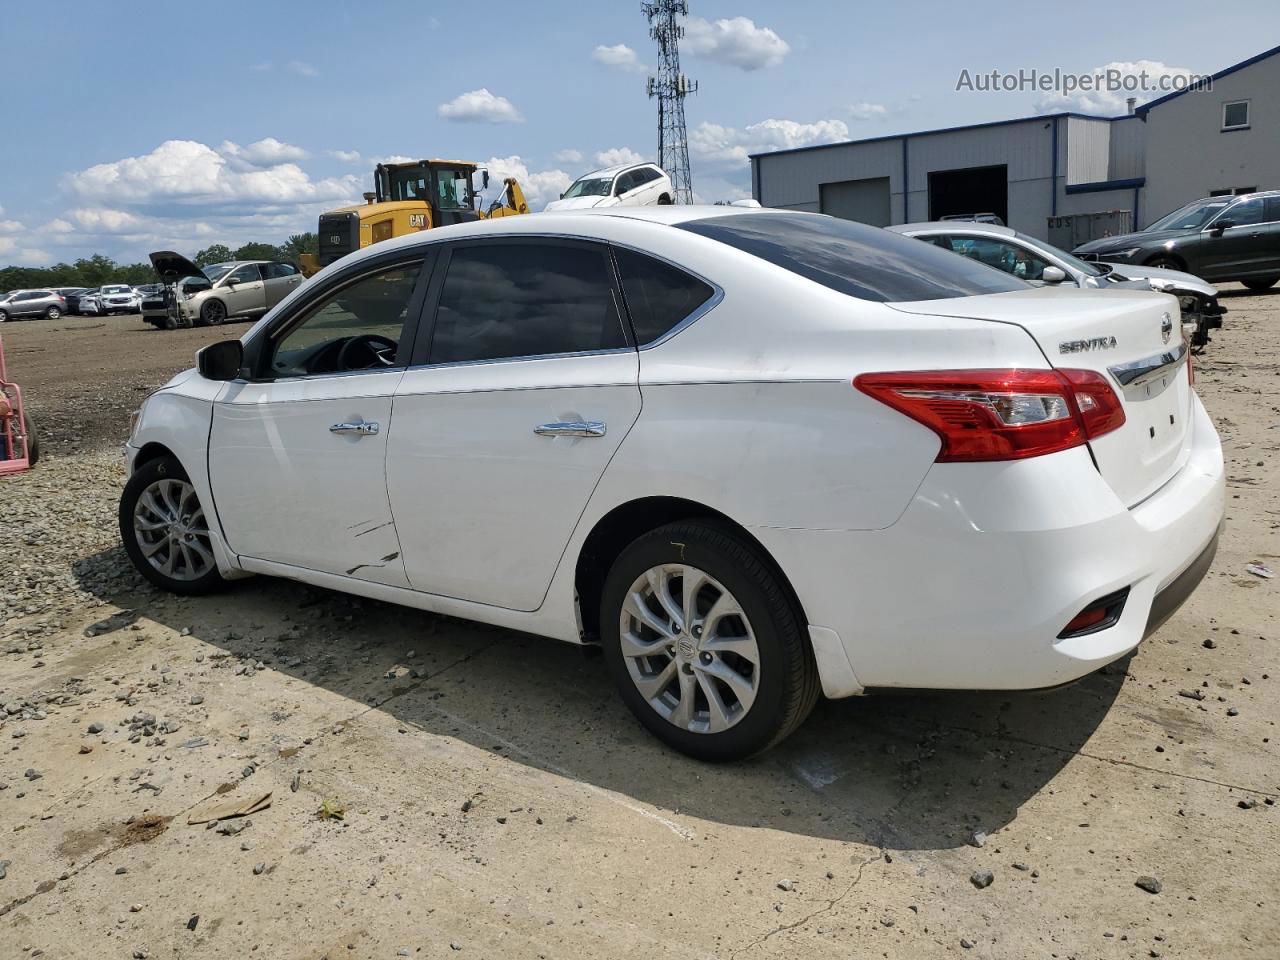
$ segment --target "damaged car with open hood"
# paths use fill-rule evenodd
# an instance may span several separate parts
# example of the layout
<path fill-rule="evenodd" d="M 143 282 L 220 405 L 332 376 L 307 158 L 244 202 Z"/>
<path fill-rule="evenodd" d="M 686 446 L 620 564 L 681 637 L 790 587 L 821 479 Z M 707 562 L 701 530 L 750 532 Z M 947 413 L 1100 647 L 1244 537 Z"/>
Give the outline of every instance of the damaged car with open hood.
<path fill-rule="evenodd" d="M 164 329 L 202 325 L 218 325 L 228 320 L 255 319 L 263 315 L 303 282 L 303 276 L 295 265 L 279 261 L 254 260 L 225 262 L 199 267 L 174 251 L 157 251 L 149 255 L 152 264 L 163 283 L 163 289 L 143 300 L 141 306 L 143 321 Z"/>

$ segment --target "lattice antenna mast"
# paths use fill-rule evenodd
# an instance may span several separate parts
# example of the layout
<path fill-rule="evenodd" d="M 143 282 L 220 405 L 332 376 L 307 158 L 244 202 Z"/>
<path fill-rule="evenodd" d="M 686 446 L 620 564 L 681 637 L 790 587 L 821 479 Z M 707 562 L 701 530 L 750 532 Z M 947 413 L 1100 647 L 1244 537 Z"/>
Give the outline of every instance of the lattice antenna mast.
<path fill-rule="evenodd" d="M 680 72 L 678 41 L 685 31 L 676 18 L 688 14 L 687 0 L 655 0 L 642 4 L 642 10 L 650 22 L 650 35 L 658 43 L 659 57 L 657 76 L 648 78 L 648 97 L 658 99 L 658 144 L 659 164 L 671 178 L 675 203 L 693 203 L 684 107 L 684 98 L 697 90 L 697 83 Z"/>

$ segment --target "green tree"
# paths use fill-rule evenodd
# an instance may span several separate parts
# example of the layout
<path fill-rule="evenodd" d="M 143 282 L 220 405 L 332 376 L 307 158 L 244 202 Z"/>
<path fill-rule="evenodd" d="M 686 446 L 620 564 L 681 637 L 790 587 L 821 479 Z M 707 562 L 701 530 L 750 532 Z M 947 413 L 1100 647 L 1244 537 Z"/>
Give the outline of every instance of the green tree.
<path fill-rule="evenodd" d="M 318 235 L 313 232 L 291 235 L 279 249 L 280 259 L 293 263 L 297 265 L 302 254 L 310 253 L 318 255 L 319 251 Z"/>
<path fill-rule="evenodd" d="M 193 258 L 193 264 L 202 267 L 210 264 L 229 261 L 235 259 L 235 256 L 229 247 L 223 244 L 214 244 L 197 252 Z"/>
<path fill-rule="evenodd" d="M 280 251 L 275 245 L 259 242 L 252 242 L 244 245 L 235 250 L 233 256 L 235 260 L 273 260 L 280 259 Z"/>

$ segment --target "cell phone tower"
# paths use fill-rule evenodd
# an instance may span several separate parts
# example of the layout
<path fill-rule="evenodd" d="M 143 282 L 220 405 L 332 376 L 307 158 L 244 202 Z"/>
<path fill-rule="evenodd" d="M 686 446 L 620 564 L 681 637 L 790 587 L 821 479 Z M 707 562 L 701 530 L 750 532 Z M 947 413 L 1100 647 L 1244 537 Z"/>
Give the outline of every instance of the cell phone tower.
<path fill-rule="evenodd" d="M 642 10 L 650 22 L 650 35 L 658 43 L 659 57 L 657 76 L 648 77 L 647 87 L 648 97 L 658 99 L 658 144 L 659 164 L 672 180 L 673 202 L 688 204 L 693 202 L 684 106 L 685 97 L 697 91 L 697 82 L 690 79 L 680 71 L 678 40 L 685 32 L 677 18 L 688 14 L 687 0 L 655 0 L 642 3 Z"/>

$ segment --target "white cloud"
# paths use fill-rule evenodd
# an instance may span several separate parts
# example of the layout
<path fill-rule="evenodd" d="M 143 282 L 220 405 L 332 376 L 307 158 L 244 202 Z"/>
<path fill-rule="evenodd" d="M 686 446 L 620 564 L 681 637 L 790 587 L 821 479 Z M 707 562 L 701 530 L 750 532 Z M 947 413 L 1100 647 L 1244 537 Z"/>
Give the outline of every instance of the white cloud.
<path fill-rule="evenodd" d="M 11 234 L 21 232 L 24 228 L 23 224 L 19 221 L 15 220 L 0 220 L 0 234 Z M 0 206 L 0 215 L 3 215 L 3 208 Z"/>
<path fill-rule="evenodd" d="M 416 158 L 405 155 L 395 154 L 384 157 L 374 158 L 373 162 L 375 166 L 378 164 L 395 164 L 411 162 L 421 158 Z"/>
<path fill-rule="evenodd" d="M 687 17 L 684 21 L 686 33 L 685 49 L 694 55 L 749 71 L 775 66 L 781 63 L 791 50 L 790 45 L 770 28 L 757 26 L 752 19 L 744 17 L 721 19 L 711 22 L 699 17 Z"/>
<path fill-rule="evenodd" d="M 530 170 L 524 160 L 518 154 L 503 158 L 491 157 L 485 165 L 489 172 L 491 180 L 490 193 L 495 197 L 497 191 L 502 189 L 502 180 L 507 177 L 515 177 L 519 182 L 533 211 L 541 211 L 547 203 L 558 198 L 575 179 L 563 170 L 555 169 L 535 172 Z M 486 196 L 486 202 L 494 197 Z"/>
<path fill-rule="evenodd" d="M 507 123 L 518 123 L 524 120 L 514 105 L 504 97 L 493 94 L 486 87 L 459 95 L 452 100 L 438 106 L 438 115 L 445 119 L 463 122 Z"/>
<path fill-rule="evenodd" d="M 723 172 L 744 172 L 750 154 L 849 139 L 848 126 L 842 121 L 833 119 L 804 123 L 788 120 L 768 119 L 740 129 L 704 122 L 689 133 L 690 152 L 698 167 Z"/>
<path fill-rule="evenodd" d="M 597 152 L 594 157 L 595 161 L 601 168 L 619 165 L 643 162 L 646 158 L 628 147 L 616 147 Z"/>
<path fill-rule="evenodd" d="M 316 67 L 306 62 L 299 60 L 291 60 L 286 65 L 288 69 L 297 74 L 304 77 L 311 78 L 318 77 L 320 72 Z"/>
<path fill-rule="evenodd" d="M 1077 91 L 1069 95 L 1058 93 L 1050 95 L 1036 102 L 1035 109 L 1039 111 L 1066 110 L 1105 115 L 1120 115 L 1127 110 L 1127 97 L 1136 96 L 1139 104 L 1163 95 L 1173 90 L 1159 90 L 1154 87 L 1160 82 L 1158 78 L 1180 76 L 1186 79 L 1196 75 L 1190 68 L 1171 66 L 1159 61 L 1141 60 L 1132 62 L 1114 61 L 1087 71 L 1091 75 L 1106 74 L 1114 70 L 1124 78 L 1133 78 L 1131 84 L 1135 89 Z M 1146 72 L 1148 88 L 1144 91 L 1137 88 L 1137 76 Z"/>
<path fill-rule="evenodd" d="M 0 236 L 0 257 L 3 257 L 5 265 L 39 266 L 53 263 L 53 258 L 51 254 L 39 248 L 25 247 L 19 245 L 18 241 L 12 238 Z"/>
<path fill-rule="evenodd" d="M 314 181 L 295 162 L 283 162 L 262 170 L 229 161 L 227 157 L 205 144 L 188 140 L 169 140 L 148 154 L 96 165 L 67 176 L 63 183 L 70 192 L 83 198 L 115 204 L 136 205 L 168 203 L 185 204 L 269 204 L 286 205 L 329 200 L 346 200 L 359 195 L 358 180 L 352 176 Z"/>
<path fill-rule="evenodd" d="M 265 72 L 271 70 L 273 65 L 271 61 L 265 61 L 263 62 L 257 63 L 250 66 L 250 70 L 257 72 Z"/>
<path fill-rule="evenodd" d="M 350 164 L 359 163 L 361 159 L 361 155 L 358 151 L 350 150 L 327 150 L 328 155 L 341 162 Z"/>
<path fill-rule="evenodd" d="M 625 72 L 642 73 L 648 70 L 647 66 L 640 61 L 635 50 L 624 44 L 619 43 L 611 46 L 597 45 L 592 52 L 592 59 L 596 62 Z"/>
<path fill-rule="evenodd" d="M 553 158 L 557 163 L 574 164 L 579 164 L 583 162 L 585 158 L 581 151 L 574 149 L 565 149 L 556 152 Z"/>
<path fill-rule="evenodd" d="M 91 233 L 114 233 L 127 234 L 136 233 L 144 227 L 144 218 L 127 211 L 108 208 L 78 208 L 69 211 L 68 215 L 81 229 Z M 67 232 L 63 226 L 70 226 L 66 220 L 59 218 L 48 226 L 55 232 Z"/>
<path fill-rule="evenodd" d="M 866 102 L 865 101 L 849 105 L 845 110 L 846 114 L 856 120 L 886 120 L 889 114 L 889 108 L 882 104 Z"/>
<path fill-rule="evenodd" d="M 278 140 L 273 137 L 268 137 L 243 147 L 231 141 L 223 141 L 218 152 L 231 161 L 240 169 L 257 168 L 271 168 L 285 163 L 301 161 L 309 158 L 309 154 L 301 148 Z"/>

